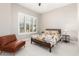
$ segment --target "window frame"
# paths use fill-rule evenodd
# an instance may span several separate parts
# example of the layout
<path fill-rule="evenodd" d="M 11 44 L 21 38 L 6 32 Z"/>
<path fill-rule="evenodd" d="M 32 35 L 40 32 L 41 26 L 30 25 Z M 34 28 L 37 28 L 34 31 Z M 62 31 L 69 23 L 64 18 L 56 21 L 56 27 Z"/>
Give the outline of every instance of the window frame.
<path fill-rule="evenodd" d="M 37 17 L 33 16 L 20 12 L 18 12 L 18 33 L 19 35 L 30 34 L 37 33 L 37 22 L 38 24 L 37 20 L 38 21 Z M 27 32 L 26 29 L 26 21 L 28 20 L 26 20 L 29 15 L 29 19 L 30 17 L 34 18 L 32 19 L 33 21 L 36 20 L 36 31 L 35 32 Z M 24 15 L 25 24 L 24 28 L 24 32 L 22 34 L 20 31 L 20 18 L 21 14 Z M 32 31 L 33 29 L 33 23 L 32 25 Z M 28 27 L 30 28 L 30 26 Z M 28 30 L 30 31 L 30 29 Z M 30 24 L 30 23 L 29 22 L 29 24 Z"/>

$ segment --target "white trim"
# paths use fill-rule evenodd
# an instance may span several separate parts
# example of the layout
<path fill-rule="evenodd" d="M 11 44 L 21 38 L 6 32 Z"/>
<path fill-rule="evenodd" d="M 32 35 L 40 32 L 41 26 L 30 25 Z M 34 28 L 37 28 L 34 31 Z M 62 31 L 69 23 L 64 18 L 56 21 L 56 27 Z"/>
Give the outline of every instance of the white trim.
<path fill-rule="evenodd" d="M 28 15 L 20 12 L 18 12 L 18 34 L 21 35 L 30 34 L 37 33 L 37 17 Z M 29 32 L 26 32 L 26 19 L 30 19 L 26 17 L 32 17 L 34 21 L 35 18 L 36 24 L 35 22 L 36 26 L 36 32 L 31 32 L 30 31 L 30 26 L 29 27 Z M 24 28 L 25 32 L 21 33 L 20 32 L 20 25 L 19 27 L 20 19 L 19 20 L 20 15 L 19 17 L 20 14 L 24 15 L 25 21 L 25 27 Z M 33 28 L 33 23 L 32 26 Z M 33 31 L 33 29 L 31 30 Z M 29 24 L 30 25 L 30 22 Z"/>
<path fill-rule="evenodd" d="M 27 35 L 31 34 L 34 34 L 38 32 L 27 32 L 25 33 L 18 33 L 18 35 L 24 35 L 29 34 Z"/>

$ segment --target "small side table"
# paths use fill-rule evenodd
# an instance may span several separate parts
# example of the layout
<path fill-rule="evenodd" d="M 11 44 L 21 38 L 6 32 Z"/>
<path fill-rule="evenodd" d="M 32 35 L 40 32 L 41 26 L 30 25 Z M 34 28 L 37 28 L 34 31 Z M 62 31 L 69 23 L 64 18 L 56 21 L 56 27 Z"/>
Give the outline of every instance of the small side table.
<path fill-rule="evenodd" d="M 66 43 L 70 42 L 70 35 L 62 35 L 61 37 L 61 41 L 66 42 Z"/>

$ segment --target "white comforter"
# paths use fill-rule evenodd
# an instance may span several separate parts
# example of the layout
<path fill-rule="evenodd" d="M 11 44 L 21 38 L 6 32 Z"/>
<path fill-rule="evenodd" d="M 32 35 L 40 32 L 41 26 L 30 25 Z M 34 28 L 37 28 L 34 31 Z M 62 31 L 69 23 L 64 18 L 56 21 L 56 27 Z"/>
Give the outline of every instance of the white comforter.
<path fill-rule="evenodd" d="M 44 41 L 51 44 L 51 46 L 56 44 L 60 39 L 59 36 L 53 36 L 53 37 L 50 35 L 45 35 L 47 36 L 42 35 L 41 37 L 44 37 Z M 35 38 L 40 35 L 35 35 L 31 37 Z"/>
<path fill-rule="evenodd" d="M 45 36 L 45 39 L 44 39 L 46 42 L 51 44 L 51 46 L 56 44 L 57 43 L 57 39 L 54 35 L 53 37 L 50 35 Z"/>

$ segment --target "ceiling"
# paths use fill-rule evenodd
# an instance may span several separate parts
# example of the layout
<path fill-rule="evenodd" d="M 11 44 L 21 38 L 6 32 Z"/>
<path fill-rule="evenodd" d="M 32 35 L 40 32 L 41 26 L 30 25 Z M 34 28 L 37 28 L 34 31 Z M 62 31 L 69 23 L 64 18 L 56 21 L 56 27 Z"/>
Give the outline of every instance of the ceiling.
<path fill-rule="evenodd" d="M 40 7 L 38 4 L 39 3 L 19 3 L 19 5 L 20 5 L 31 10 L 41 14 L 48 12 L 57 8 L 58 8 L 68 5 L 68 3 L 42 3 Z"/>

